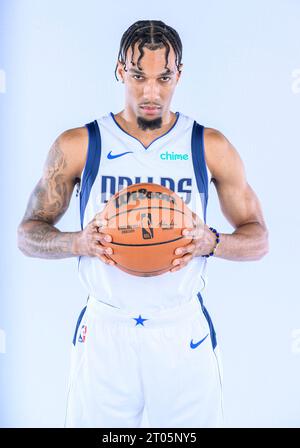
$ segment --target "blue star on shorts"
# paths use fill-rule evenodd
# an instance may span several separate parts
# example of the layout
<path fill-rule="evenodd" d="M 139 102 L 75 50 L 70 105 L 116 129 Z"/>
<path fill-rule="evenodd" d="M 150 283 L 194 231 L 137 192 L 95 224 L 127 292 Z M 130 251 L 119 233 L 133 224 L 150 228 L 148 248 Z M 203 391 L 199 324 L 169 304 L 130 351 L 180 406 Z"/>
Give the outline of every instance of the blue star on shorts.
<path fill-rule="evenodd" d="M 140 314 L 138 318 L 134 318 L 132 319 L 136 320 L 137 324 L 136 322 L 136 327 L 139 323 L 140 324 L 144 326 L 143 322 L 149 319 L 143 319 Z"/>

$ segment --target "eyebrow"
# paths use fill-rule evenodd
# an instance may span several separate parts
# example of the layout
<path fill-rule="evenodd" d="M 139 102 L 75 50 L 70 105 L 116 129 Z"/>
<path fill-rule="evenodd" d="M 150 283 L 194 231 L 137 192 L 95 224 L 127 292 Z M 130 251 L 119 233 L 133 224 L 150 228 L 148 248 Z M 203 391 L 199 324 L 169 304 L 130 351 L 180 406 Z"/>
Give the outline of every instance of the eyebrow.
<path fill-rule="evenodd" d="M 132 68 L 130 70 L 129 68 L 129 73 L 134 73 L 140 75 L 144 75 L 146 74 L 142 71 Z M 174 74 L 174 71 L 168 69 L 164 72 L 158 75 L 158 76 L 162 76 L 167 75 Z"/>

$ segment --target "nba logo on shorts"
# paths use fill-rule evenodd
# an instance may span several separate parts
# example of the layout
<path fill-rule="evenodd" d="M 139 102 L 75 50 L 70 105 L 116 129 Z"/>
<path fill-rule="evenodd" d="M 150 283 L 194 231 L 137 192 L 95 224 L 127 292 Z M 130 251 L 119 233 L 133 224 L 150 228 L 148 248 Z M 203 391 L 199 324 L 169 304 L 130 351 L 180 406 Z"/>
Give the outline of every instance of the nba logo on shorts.
<path fill-rule="evenodd" d="M 79 336 L 78 341 L 84 343 L 86 339 L 87 327 L 86 325 L 82 325 Z"/>

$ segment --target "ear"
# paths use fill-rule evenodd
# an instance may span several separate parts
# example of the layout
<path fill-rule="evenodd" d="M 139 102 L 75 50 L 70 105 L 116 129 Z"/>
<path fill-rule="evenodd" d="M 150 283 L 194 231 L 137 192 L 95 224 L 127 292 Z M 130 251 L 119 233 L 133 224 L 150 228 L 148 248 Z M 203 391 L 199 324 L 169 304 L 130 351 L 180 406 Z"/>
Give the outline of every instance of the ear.
<path fill-rule="evenodd" d="M 123 84 L 124 82 L 124 63 L 123 63 L 119 61 L 117 61 L 117 66 L 118 64 L 117 70 L 117 74 L 118 80 L 122 82 Z"/>
<path fill-rule="evenodd" d="M 178 82 L 181 76 L 183 69 L 183 64 L 180 64 L 179 67 L 179 72 L 178 69 L 176 74 L 177 76 L 177 82 Z"/>

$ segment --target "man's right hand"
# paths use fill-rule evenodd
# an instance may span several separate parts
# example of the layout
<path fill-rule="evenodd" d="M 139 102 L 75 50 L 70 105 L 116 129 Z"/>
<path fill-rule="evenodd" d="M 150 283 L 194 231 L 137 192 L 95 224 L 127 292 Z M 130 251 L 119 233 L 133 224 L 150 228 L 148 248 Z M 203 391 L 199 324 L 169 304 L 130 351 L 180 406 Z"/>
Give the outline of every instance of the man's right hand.
<path fill-rule="evenodd" d="M 115 262 L 107 256 L 113 254 L 112 248 L 103 246 L 103 242 L 112 242 L 112 237 L 101 230 L 107 226 L 106 214 L 104 210 L 96 214 L 94 218 L 82 231 L 78 232 L 77 236 L 74 242 L 74 253 L 79 256 L 84 256 L 97 257 L 106 264 L 115 265 Z"/>

